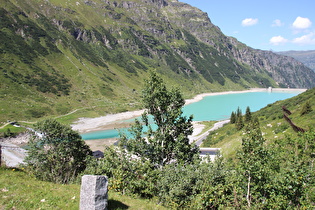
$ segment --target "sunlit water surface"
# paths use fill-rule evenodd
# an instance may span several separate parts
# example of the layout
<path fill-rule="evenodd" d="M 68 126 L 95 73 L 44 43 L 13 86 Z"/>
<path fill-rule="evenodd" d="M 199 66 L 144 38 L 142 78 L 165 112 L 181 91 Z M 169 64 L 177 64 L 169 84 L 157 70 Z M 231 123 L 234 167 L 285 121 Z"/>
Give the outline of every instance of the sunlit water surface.
<path fill-rule="evenodd" d="M 245 111 L 247 106 L 249 106 L 252 112 L 256 111 L 268 105 L 277 101 L 286 99 L 290 98 L 299 94 L 300 92 L 289 93 L 283 92 L 269 92 L 256 92 L 234 93 L 221 95 L 207 96 L 201 100 L 197 102 L 189 104 L 183 107 L 183 111 L 184 115 L 188 116 L 193 115 L 193 121 L 217 121 L 227 119 L 230 117 L 232 111 L 236 111 L 238 107 L 242 110 L 243 114 Z M 86 140 L 115 138 L 119 137 L 119 130 L 103 130 L 101 131 L 97 131 L 81 134 L 82 138 Z M 120 131 L 127 133 L 127 129 L 121 129 Z"/>

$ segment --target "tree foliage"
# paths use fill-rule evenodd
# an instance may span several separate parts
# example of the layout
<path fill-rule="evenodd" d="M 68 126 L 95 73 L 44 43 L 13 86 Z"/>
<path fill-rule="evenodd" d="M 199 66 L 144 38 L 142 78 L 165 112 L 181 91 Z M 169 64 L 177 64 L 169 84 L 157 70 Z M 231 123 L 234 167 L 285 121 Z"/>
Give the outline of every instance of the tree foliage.
<path fill-rule="evenodd" d="M 238 168 L 241 181 L 240 184 L 244 190 L 243 194 L 245 194 L 248 207 L 250 208 L 254 202 L 255 203 L 264 202 L 265 197 L 269 196 L 267 191 L 265 187 L 270 181 L 270 172 L 271 174 L 270 166 L 270 152 L 266 149 L 264 144 L 265 140 L 262 135 L 259 125 L 258 119 L 256 118 L 245 127 L 245 135 L 242 139 L 242 146 L 238 156 L 240 163 Z"/>
<path fill-rule="evenodd" d="M 182 142 L 176 142 L 177 138 L 172 138 L 176 132 L 170 128 L 180 125 L 175 123 L 182 117 L 175 114 L 176 109 L 169 108 L 171 103 L 176 108 L 173 96 L 165 87 L 162 80 L 153 73 L 147 82 L 143 97 L 147 110 L 141 119 L 137 120 L 131 131 L 133 135 L 131 138 L 123 137 L 123 147 L 118 149 L 109 148 L 105 149 L 105 159 L 94 162 L 87 170 L 109 176 L 111 189 L 127 194 L 138 195 L 149 198 L 156 197 L 161 204 L 174 209 L 315 209 L 315 174 L 314 169 L 315 155 L 315 131 L 299 132 L 283 138 L 267 139 L 261 131 L 258 116 L 251 117 L 249 107 L 246 112 L 249 117 L 242 116 L 240 108 L 235 112 L 235 116 L 244 121 L 242 131 L 239 132 L 242 137 L 241 147 L 237 150 L 237 159 L 228 159 L 220 155 L 214 160 L 193 158 L 192 152 L 190 159 L 180 159 L 177 155 L 177 144 Z M 186 124 L 178 128 L 187 128 L 189 118 L 185 118 Z M 170 157 L 164 155 L 169 152 Z"/>
<path fill-rule="evenodd" d="M 237 178 L 235 181 L 235 186 L 238 186 L 239 199 L 239 203 L 253 209 L 289 209 L 302 208 L 309 209 L 314 208 L 314 203 L 312 203 L 315 197 L 314 189 L 315 185 L 314 172 L 314 166 L 315 132 L 300 133 L 295 136 L 288 136 L 283 139 L 279 139 L 270 144 L 266 144 L 266 140 L 264 139 L 260 130 L 258 120 L 254 120 L 245 127 L 245 136 L 242 140 L 242 148 L 238 154 L 239 162 L 237 168 Z"/>
<path fill-rule="evenodd" d="M 151 72 L 150 77 L 145 83 L 142 96 L 144 107 L 146 110 L 142 116 L 141 121 L 136 119 L 135 124 L 131 129 L 131 132 L 134 138 L 128 138 L 124 135 L 122 138 L 122 144 L 129 151 L 140 157 L 148 159 L 153 163 L 160 166 L 163 166 L 173 161 L 182 162 L 189 162 L 193 161 L 194 156 L 200 152 L 194 144 L 190 144 L 188 136 L 192 134 L 193 130 L 192 120 L 192 116 L 189 117 L 183 116 L 182 107 L 184 106 L 185 102 L 178 89 L 167 90 L 166 86 L 163 81 L 155 72 Z M 153 124 L 149 123 L 150 117 L 153 117 Z M 157 126 L 156 130 L 153 126 Z M 144 130 L 146 126 L 147 131 Z"/>
<path fill-rule="evenodd" d="M 74 180 L 78 174 L 82 172 L 86 167 L 88 157 L 91 155 L 91 151 L 78 133 L 72 130 L 70 126 L 66 126 L 61 124 L 55 120 L 51 119 L 47 119 L 39 122 L 34 127 L 35 131 L 29 143 L 28 156 L 26 161 L 29 171 L 41 180 L 50 181 L 58 183 L 68 183 Z"/>

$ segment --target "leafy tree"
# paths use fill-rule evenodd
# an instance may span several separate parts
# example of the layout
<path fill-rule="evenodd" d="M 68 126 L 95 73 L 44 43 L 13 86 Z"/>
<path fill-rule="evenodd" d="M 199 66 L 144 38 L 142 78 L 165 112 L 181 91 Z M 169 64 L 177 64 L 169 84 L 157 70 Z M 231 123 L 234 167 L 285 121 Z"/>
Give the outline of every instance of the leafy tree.
<path fill-rule="evenodd" d="M 303 209 L 314 209 L 315 190 L 315 173 L 314 169 L 315 155 L 315 131 L 308 131 L 297 135 L 290 135 L 283 139 L 280 139 L 274 142 L 270 147 L 277 156 L 277 160 L 281 166 L 278 173 L 276 175 L 273 184 L 274 189 L 277 189 L 278 197 L 282 196 L 281 203 L 284 208 L 292 207 L 292 209 L 296 208 Z"/>
<path fill-rule="evenodd" d="M 58 183 L 68 183 L 76 178 L 76 176 L 86 168 L 87 160 L 92 153 L 88 146 L 85 143 L 77 132 L 72 130 L 70 126 L 63 125 L 53 119 L 49 119 L 38 122 L 34 127 L 35 131 L 29 143 L 28 156 L 25 161 L 26 161 L 29 171 L 41 180 L 50 181 Z"/>
<path fill-rule="evenodd" d="M 244 138 L 242 138 L 242 147 L 240 153 L 238 153 L 238 157 L 240 161 L 239 168 L 239 172 L 242 178 L 241 185 L 240 183 L 242 189 L 246 189 L 244 193 L 246 197 L 247 204 L 249 208 L 252 207 L 252 203 L 258 203 L 265 202 L 264 198 L 269 196 L 267 188 L 265 188 L 270 181 L 271 173 L 269 161 L 270 159 L 270 155 L 264 145 L 265 140 L 262 135 L 259 125 L 258 119 L 256 117 L 252 122 L 247 125 L 245 129 L 246 134 Z"/>
<path fill-rule="evenodd" d="M 91 162 L 87 168 L 84 172 L 86 174 L 102 174 L 106 175 L 109 179 L 109 189 L 126 194 L 134 195 L 136 194 L 142 197 L 150 198 L 158 190 L 155 190 L 155 183 L 159 176 L 157 174 L 159 171 L 153 167 L 149 160 L 143 162 L 141 159 L 135 158 L 131 154 L 124 150 L 117 150 L 116 146 L 105 147 L 104 154 L 104 158 Z"/>
<path fill-rule="evenodd" d="M 121 145 L 126 147 L 128 151 L 132 152 L 138 156 L 149 160 L 153 163 L 159 166 L 163 166 L 173 161 L 182 162 L 189 162 L 193 161 L 195 155 L 199 154 L 199 149 L 194 144 L 190 144 L 188 136 L 192 134 L 193 130 L 192 119 L 192 115 L 188 118 L 182 115 L 182 107 L 184 106 L 185 102 L 178 89 L 167 90 L 167 89 L 163 81 L 155 72 L 151 72 L 149 79 L 145 81 L 145 85 L 142 97 L 144 106 L 146 110 L 142 116 L 141 120 L 136 120 L 134 125 L 131 129 L 131 133 L 134 137 L 129 139 L 124 135 L 122 137 Z M 154 124 L 157 128 L 155 130 L 149 122 L 149 115 L 153 117 Z M 143 131 L 145 126 L 147 127 L 147 132 Z"/>

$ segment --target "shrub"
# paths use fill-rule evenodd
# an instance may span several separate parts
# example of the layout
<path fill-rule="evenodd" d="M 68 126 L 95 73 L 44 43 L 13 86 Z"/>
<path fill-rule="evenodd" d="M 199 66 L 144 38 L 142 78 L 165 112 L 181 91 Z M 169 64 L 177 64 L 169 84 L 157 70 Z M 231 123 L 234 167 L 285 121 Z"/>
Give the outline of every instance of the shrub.
<path fill-rule="evenodd" d="M 28 171 L 40 180 L 50 181 L 58 183 L 68 183 L 74 180 L 78 174 L 82 172 L 86 167 L 87 159 L 92 153 L 79 134 L 71 129 L 71 127 L 63 125 L 53 119 L 49 119 L 37 123 L 35 126 L 35 131 L 29 143 L 28 155 L 25 161 L 27 164 Z"/>
<path fill-rule="evenodd" d="M 106 147 L 104 151 L 104 158 L 90 164 L 89 165 L 84 173 L 91 172 L 94 174 L 100 174 L 106 175 L 109 179 L 109 189 L 117 192 L 121 192 L 124 194 L 133 194 L 148 198 L 152 197 L 156 191 L 155 184 L 159 173 L 150 163 L 150 162 L 144 159 L 140 159 L 125 152 L 117 147 L 111 146 L 113 147 Z"/>

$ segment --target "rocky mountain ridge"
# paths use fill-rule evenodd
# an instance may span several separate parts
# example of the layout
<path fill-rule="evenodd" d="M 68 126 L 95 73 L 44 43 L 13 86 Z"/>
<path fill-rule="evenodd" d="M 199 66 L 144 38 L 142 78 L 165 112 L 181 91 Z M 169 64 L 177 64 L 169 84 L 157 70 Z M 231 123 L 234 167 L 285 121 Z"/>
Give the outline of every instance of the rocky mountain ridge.
<path fill-rule="evenodd" d="M 315 71 L 315 50 L 309 50 L 305 51 L 291 51 L 275 52 L 278 54 L 282 55 L 289 56 L 301 62 L 306 66 Z"/>
<path fill-rule="evenodd" d="M 270 87 L 310 88 L 315 86 L 315 73 L 296 60 L 270 52 L 253 49 L 239 42 L 234 38 L 225 36 L 217 26 L 213 25 L 207 14 L 196 8 L 176 0 L 87 0 L 67 1 L 49 0 L 41 2 L 33 0 L 3 0 L 0 9 L 0 55 L 1 107 L 5 107 L 0 112 L 1 120 L 16 118 L 27 119 L 39 118 L 44 116 L 65 114 L 74 110 L 88 109 L 97 115 L 141 108 L 139 100 L 141 85 L 149 70 L 155 70 L 162 75 L 168 84 L 179 86 L 186 97 L 205 92 L 246 89 L 252 87 Z"/>
<path fill-rule="evenodd" d="M 170 30 L 176 30 L 174 26 L 188 31 L 200 41 L 211 46 L 226 57 L 231 57 L 231 59 L 235 59 L 239 62 L 250 66 L 252 71 L 261 72 L 267 71 L 276 82 L 283 85 L 283 87 L 301 87 L 296 81 L 296 77 L 299 77 L 299 82 L 310 88 L 313 85 L 306 79 L 310 72 L 305 68 L 301 62 L 297 62 L 290 58 L 285 58 L 271 52 L 253 49 L 244 45 L 233 38 L 225 36 L 218 27 L 212 24 L 207 13 L 205 13 L 200 10 L 178 1 L 151 1 L 156 3 L 164 16 L 161 19 L 163 20 L 164 24 L 170 26 L 165 30 L 156 30 L 157 27 L 147 27 L 147 23 L 153 21 L 149 18 L 151 13 L 159 14 L 159 11 L 148 10 L 148 11 L 140 13 L 137 9 L 143 7 L 143 4 L 132 4 L 122 1 L 120 5 L 125 8 L 128 8 L 130 13 L 135 15 L 129 16 L 142 27 L 151 34 L 167 41 L 167 35 L 163 32 Z M 171 45 L 172 49 L 182 56 L 188 64 L 191 60 L 190 57 L 178 47 Z M 293 64 L 291 68 L 282 64 L 287 63 Z M 169 35 L 170 39 L 178 39 L 179 37 Z M 237 70 L 237 63 L 233 65 Z M 146 3 L 149 1 L 141 1 Z M 119 7 L 119 3 L 115 6 Z M 261 80 L 259 84 L 263 84 Z M 136 10 L 132 11 L 134 7 Z M 193 65 L 190 66 L 195 69 Z M 295 69 L 300 69 L 296 71 Z"/>

